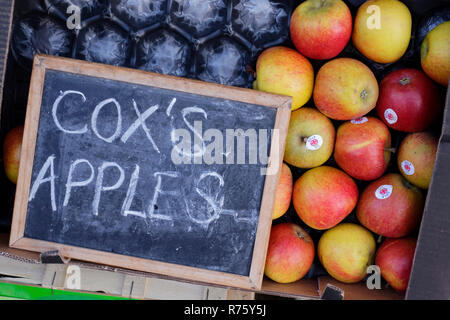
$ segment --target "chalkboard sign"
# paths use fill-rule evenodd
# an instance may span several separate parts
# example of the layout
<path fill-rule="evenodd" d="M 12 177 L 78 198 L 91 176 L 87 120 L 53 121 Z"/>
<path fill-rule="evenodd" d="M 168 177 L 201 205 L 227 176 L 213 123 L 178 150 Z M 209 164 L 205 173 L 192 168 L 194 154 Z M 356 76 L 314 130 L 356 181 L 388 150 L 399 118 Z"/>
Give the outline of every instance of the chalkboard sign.
<path fill-rule="evenodd" d="M 62 256 L 186 279 L 237 287 L 258 289 L 261 285 L 275 193 L 290 114 L 291 98 L 255 91 L 64 58 L 39 55 L 35 57 L 30 89 L 10 242 L 10 246 L 36 251 L 59 250 Z"/>

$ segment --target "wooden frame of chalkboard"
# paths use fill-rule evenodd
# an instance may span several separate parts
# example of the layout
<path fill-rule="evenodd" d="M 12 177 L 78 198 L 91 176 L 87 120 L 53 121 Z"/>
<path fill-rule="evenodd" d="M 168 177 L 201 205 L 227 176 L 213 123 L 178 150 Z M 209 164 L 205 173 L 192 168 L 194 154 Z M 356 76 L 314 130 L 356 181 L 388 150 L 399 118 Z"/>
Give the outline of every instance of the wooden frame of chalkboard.
<path fill-rule="evenodd" d="M 273 206 L 278 182 L 291 110 L 291 97 L 276 95 L 258 91 L 157 74 L 143 71 L 65 58 L 42 55 L 36 55 L 34 60 L 21 153 L 19 176 L 17 185 L 10 239 L 10 247 L 40 252 L 58 250 L 61 256 L 80 260 L 169 276 L 175 278 L 247 289 L 260 289 L 264 272 L 265 260 L 272 219 Z M 265 177 L 257 227 L 251 259 L 251 264 L 248 276 L 142 258 L 49 241 L 26 237 L 25 232 L 37 139 L 39 130 L 40 114 L 46 74 L 49 70 L 122 82 L 232 101 L 236 101 L 276 109 L 275 125 L 273 129 L 277 129 L 279 138 L 278 143 L 271 143 L 267 169 L 274 168 L 276 173 Z M 277 152 L 279 157 L 273 157 Z"/>

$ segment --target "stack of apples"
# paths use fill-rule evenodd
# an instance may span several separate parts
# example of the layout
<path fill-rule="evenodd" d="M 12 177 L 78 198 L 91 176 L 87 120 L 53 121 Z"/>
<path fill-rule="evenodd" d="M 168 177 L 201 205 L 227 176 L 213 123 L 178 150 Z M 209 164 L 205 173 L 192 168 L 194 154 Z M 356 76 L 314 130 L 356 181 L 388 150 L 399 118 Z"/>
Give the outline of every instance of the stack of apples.
<path fill-rule="evenodd" d="M 308 0 L 301 3 L 293 13 L 290 22 L 290 36 L 292 47 L 277 46 L 264 50 L 257 59 L 255 89 L 292 96 L 292 110 L 283 163 L 273 211 L 273 223 L 268 246 L 265 273 L 272 280 L 282 283 L 294 282 L 306 276 L 316 257 L 331 276 L 345 283 L 358 282 L 365 278 L 367 267 L 374 264 L 378 265 L 385 280 L 395 289 L 402 293 L 406 290 L 413 261 L 416 243 L 415 235 L 421 221 L 427 189 L 431 180 L 439 140 L 431 133 L 431 129 L 437 126 L 443 110 L 442 89 L 447 86 L 450 73 L 450 21 L 443 22 L 431 29 L 422 42 L 418 68 L 395 68 L 381 79 L 377 79 L 373 72 L 363 61 L 393 65 L 402 58 L 410 45 L 412 22 L 411 13 L 405 4 L 397 0 L 368 0 L 359 7 L 354 17 L 345 2 L 338 0 Z M 22 126 L 10 130 L 3 145 L 3 161 L 7 176 L 13 183 L 17 182 L 23 130 Z M 344 49 L 352 44 L 364 59 L 345 56 Z M 281 219 L 293 210 L 303 225 Z M 322 232 L 317 244 L 304 228 Z M 393 136 L 401 138 L 400 145 L 393 145 Z M 352 215 L 356 216 L 356 221 L 346 221 Z M 385 239 L 381 244 L 374 239 Z"/>
<path fill-rule="evenodd" d="M 402 294 L 406 291 L 413 262 L 417 233 L 422 217 L 426 195 L 432 176 L 439 141 L 432 131 L 439 126 L 443 109 L 442 91 L 447 87 L 450 73 L 450 21 L 441 23 L 429 32 L 423 41 L 417 68 L 405 68 L 398 64 L 410 45 L 412 17 L 407 5 L 397 0 L 370 0 L 362 4 L 353 17 L 345 2 L 338 0 L 308 0 L 301 3 L 292 14 L 290 26 L 291 47 L 278 46 L 267 49 L 258 57 L 255 86 L 260 90 L 293 96 L 291 117 L 273 215 L 273 223 L 268 246 L 265 275 L 278 283 L 294 282 L 306 276 L 316 257 L 329 275 L 344 283 L 361 282 L 367 275 L 367 267 L 376 264 L 387 283 Z M 378 79 L 364 60 L 392 67 L 391 71 Z M 346 47 L 353 45 L 359 54 L 351 56 L 344 54 Z M 316 230 L 321 233 L 317 241 L 313 241 L 307 230 Z M 294 214 L 294 219 L 282 218 Z"/>

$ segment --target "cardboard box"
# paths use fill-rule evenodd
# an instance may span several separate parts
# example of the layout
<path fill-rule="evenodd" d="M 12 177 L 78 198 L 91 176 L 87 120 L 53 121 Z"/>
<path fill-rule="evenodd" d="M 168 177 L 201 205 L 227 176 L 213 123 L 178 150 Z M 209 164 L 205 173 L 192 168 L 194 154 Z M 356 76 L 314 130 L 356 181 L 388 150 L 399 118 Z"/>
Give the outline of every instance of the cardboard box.
<path fill-rule="evenodd" d="M 305 279 L 289 284 L 278 284 L 268 279 L 264 280 L 262 289 L 258 294 L 263 294 L 302 299 L 317 299 L 330 290 L 345 299 L 450 299 L 450 192 L 450 124 L 450 95 L 447 94 L 446 104 L 438 152 L 432 181 L 428 192 L 424 214 L 418 237 L 418 241 L 411 278 L 406 296 L 399 295 L 390 288 L 383 288 L 379 290 L 369 290 L 364 282 L 349 285 L 341 283 L 328 276 L 320 277 L 316 279 Z M 0 118 L 0 138 L 2 142 L 6 131 L 19 124 L 24 117 L 25 110 L 15 107 L 13 101 L 23 101 L 25 106 L 28 93 L 27 82 L 29 75 L 25 73 L 15 73 L 17 66 L 9 50 L 9 42 L 12 20 L 15 10 L 26 10 L 20 0 L 16 0 L 15 9 L 13 0 L 0 0 Z M 14 195 L 14 185 L 7 181 L 4 170 L 0 170 L 0 201 L 1 205 L 0 218 L 0 255 L 19 261 L 41 263 L 39 254 L 8 248 L 8 241 Z M 405 0 L 406 5 L 418 16 L 432 8 L 449 3 L 441 0 L 425 1 L 415 0 Z M 106 270 L 128 275 L 158 277 L 151 274 L 80 262 L 72 261 L 70 263 L 80 264 L 98 270 Z M 14 79 L 14 84 L 19 84 L 18 89 L 10 87 Z M 2 272 L 0 263 L 0 275 Z"/>

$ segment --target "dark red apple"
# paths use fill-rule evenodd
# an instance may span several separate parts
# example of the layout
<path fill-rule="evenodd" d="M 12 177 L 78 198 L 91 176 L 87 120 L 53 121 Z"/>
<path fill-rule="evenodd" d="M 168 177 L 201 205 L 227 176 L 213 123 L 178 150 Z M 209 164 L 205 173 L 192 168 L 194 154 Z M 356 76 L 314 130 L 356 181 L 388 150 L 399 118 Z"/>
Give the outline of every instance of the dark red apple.
<path fill-rule="evenodd" d="M 411 237 L 401 238 L 396 239 L 390 238 L 386 239 L 378 249 L 376 253 L 375 264 L 379 267 L 382 276 L 393 288 L 401 293 L 406 291 L 410 276 L 416 245 L 416 239 Z"/>
<path fill-rule="evenodd" d="M 379 116 L 388 126 L 396 130 L 406 132 L 415 132 L 424 131 L 432 125 L 441 113 L 441 100 L 438 88 L 432 80 L 423 72 L 417 69 L 405 68 L 390 72 L 380 83 L 380 91 L 376 109 Z"/>
<path fill-rule="evenodd" d="M 370 183 L 362 192 L 356 210 L 357 217 L 361 224 L 373 232 L 384 237 L 397 238 L 407 236 L 418 228 L 422 217 L 425 200 L 421 190 L 407 181 L 404 177 L 397 173 L 390 173 Z"/>

